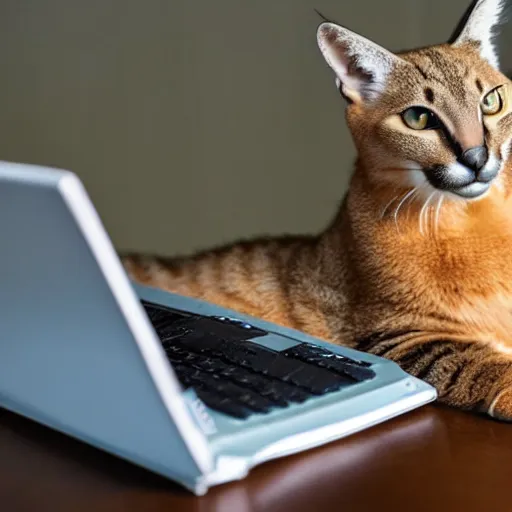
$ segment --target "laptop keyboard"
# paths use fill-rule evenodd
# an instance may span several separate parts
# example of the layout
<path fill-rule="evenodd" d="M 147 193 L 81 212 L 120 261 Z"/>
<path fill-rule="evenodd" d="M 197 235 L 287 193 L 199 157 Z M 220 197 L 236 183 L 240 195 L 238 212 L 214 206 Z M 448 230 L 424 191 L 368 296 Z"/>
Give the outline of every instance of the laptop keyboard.
<path fill-rule="evenodd" d="M 267 413 L 277 408 L 285 408 L 294 403 L 301 403 L 313 396 L 321 396 L 373 378 L 375 374 L 368 363 L 352 359 L 335 353 L 316 345 L 305 343 L 298 344 L 284 351 L 276 351 L 249 340 L 268 335 L 265 331 L 238 320 L 225 317 L 201 316 L 141 301 L 182 386 L 192 387 L 200 399 L 210 408 L 237 418 L 245 418 L 255 413 Z"/>

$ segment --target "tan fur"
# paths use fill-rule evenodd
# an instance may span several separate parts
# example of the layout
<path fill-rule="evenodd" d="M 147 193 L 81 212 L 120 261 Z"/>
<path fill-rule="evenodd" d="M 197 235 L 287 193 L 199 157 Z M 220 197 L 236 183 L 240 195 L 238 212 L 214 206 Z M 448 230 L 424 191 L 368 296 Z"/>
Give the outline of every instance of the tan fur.
<path fill-rule="evenodd" d="M 404 64 L 394 69 L 385 89 L 375 102 L 355 101 L 347 107 L 347 120 L 359 154 L 348 192 L 332 224 L 316 236 L 276 238 L 239 243 L 186 258 L 167 259 L 127 254 L 122 259 L 129 274 L 135 281 L 219 304 L 269 321 L 299 329 L 331 342 L 366 350 L 397 361 L 407 371 L 437 386 L 441 401 L 462 408 L 486 412 L 499 419 L 512 420 L 512 162 L 506 161 L 486 196 L 468 201 L 424 187 L 402 201 L 415 186 L 411 177 L 422 170 L 410 170 L 404 162 L 414 162 L 418 168 L 451 163 L 456 159 L 450 146 L 439 131 L 413 132 L 405 126 L 398 114 L 410 105 L 425 104 L 425 88 L 433 92 L 432 110 L 442 115 L 464 149 L 479 145 L 485 139 L 489 149 L 505 160 L 512 135 L 512 112 L 508 103 L 500 114 L 481 120 L 477 108 L 484 93 L 503 83 L 511 94 L 509 80 L 480 57 L 477 46 L 469 43 L 457 46 L 441 45 L 399 54 Z"/>

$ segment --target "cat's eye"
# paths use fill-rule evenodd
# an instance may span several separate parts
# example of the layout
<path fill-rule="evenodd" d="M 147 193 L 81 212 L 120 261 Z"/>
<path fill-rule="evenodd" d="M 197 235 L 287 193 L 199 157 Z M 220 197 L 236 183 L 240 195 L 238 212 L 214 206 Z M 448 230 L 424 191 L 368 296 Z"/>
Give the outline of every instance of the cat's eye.
<path fill-rule="evenodd" d="M 481 110 L 484 115 L 494 115 L 498 113 L 502 110 L 503 106 L 503 99 L 501 95 L 500 88 L 495 88 L 486 95 L 481 102 Z"/>
<path fill-rule="evenodd" d="M 436 115 L 428 109 L 423 107 L 410 107 L 403 112 L 401 116 L 405 124 L 410 128 L 416 130 L 434 129 L 439 127 L 440 123 Z"/>

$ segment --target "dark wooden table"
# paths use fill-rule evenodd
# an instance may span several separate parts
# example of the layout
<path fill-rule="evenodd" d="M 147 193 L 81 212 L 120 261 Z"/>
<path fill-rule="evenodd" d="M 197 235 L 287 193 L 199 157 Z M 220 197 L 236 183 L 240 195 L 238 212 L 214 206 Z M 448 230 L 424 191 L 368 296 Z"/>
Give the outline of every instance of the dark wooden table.
<path fill-rule="evenodd" d="M 436 406 L 427 406 L 364 432 L 306 453 L 271 462 L 254 469 L 246 480 L 213 488 L 205 497 L 197 498 L 174 484 L 104 453 L 0 409 L 0 508 L 1 512 L 62 511 L 145 511 L 208 512 L 212 511 L 261 512 L 391 511 L 396 512 L 449 511 L 512 512 L 512 426 Z"/>

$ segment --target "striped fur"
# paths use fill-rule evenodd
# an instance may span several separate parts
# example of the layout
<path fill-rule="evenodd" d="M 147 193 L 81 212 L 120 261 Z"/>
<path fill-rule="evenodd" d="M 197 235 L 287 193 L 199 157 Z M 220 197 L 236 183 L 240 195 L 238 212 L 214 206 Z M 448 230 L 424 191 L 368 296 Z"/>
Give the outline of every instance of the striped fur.
<path fill-rule="evenodd" d="M 168 258 L 138 254 L 124 254 L 121 258 L 130 277 L 138 282 L 215 303 L 286 326 L 296 328 L 323 339 L 390 358 L 412 374 L 436 386 L 442 402 L 463 409 L 486 413 L 499 419 L 512 421 L 512 163 L 508 160 L 512 134 L 512 112 L 509 101 L 510 81 L 497 69 L 490 40 L 475 40 L 476 26 L 486 26 L 485 35 L 493 32 L 486 15 L 495 23 L 503 6 L 498 0 L 478 0 L 453 44 L 443 44 L 394 55 L 353 33 L 332 23 L 322 24 L 318 33 L 320 49 L 334 73 L 342 96 L 348 100 L 346 116 L 359 154 L 348 191 L 332 223 L 315 236 L 280 237 L 245 241 L 182 258 Z M 465 173 L 459 153 L 481 143 L 488 148 L 488 165 L 499 166 L 499 173 L 482 196 L 464 199 L 427 179 L 433 168 Z M 443 122 L 444 129 L 416 131 L 406 127 L 399 114 L 406 108 L 419 105 L 430 108 Z M 497 114 L 483 115 L 480 107 L 483 96 L 502 85 L 503 109 Z"/>

